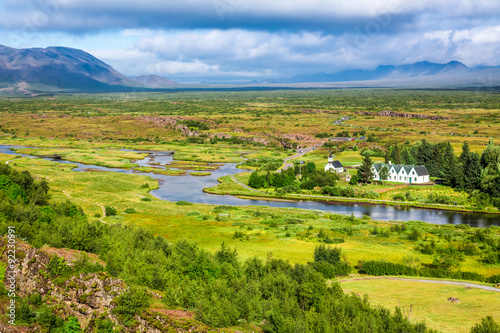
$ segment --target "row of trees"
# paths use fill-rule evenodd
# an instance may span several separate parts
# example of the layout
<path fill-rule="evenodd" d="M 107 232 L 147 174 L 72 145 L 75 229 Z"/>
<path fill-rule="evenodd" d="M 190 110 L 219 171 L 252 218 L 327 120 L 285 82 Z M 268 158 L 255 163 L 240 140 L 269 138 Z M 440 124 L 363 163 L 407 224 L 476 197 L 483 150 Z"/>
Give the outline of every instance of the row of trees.
<path fill-rule="evenodd" d="M 263 188 L 274 187 L 278 189 L 282 189 L 286 192 L 300 192 L 301 189 L 311 190 L 316 187 L 331 186 L 335 186 L 338 179 L 339 179 L 338 175 L 332 172 L 326 172 L 322 170 L 317 170 L 315 163 L 309 162 L 302 165 L 296 165 L 292 168 L 272 173 L 269 171 L 264 175 L 260 175 L 258 171 L 254 171 L 250 176 L 249 185 L 254 188 Z"/>

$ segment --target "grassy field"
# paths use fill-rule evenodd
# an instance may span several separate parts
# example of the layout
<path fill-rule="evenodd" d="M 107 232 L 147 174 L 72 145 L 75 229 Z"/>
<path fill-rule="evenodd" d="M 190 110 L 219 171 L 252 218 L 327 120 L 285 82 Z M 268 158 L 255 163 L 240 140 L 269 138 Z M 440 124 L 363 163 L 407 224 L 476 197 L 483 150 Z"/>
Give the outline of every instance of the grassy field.
<path fill-rule="evenodd" d="M 354 279 L 341 282 L 342 287 L 346 293 L 352 292 L 361 295 L 368 295 L 371 303 L 384 306 L 390 309 L 400 307 L 407 318 L 411 310 L 411 322 L 425 321 L 428 327 L 447 333 L 469 332 L 474 323 L 478 322 L 480 318 L 490 315 L 498 322 L 500 318 L 500 309 L 498 305 L 500 301 L 500 293 L 472 288 L 468 289 L 462 286 L 392 280 L 386 279 L 356 280 Z M 446 300 L 450 297 L 457 297 L 461 303 L 452 303 Z"/>

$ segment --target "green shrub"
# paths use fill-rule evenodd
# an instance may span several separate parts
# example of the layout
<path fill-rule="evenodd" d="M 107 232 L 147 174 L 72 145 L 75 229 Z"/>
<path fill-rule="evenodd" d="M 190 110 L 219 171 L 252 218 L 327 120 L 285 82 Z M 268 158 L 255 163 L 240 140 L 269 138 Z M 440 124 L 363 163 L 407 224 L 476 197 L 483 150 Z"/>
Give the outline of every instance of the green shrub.
<path fill-rule="evenodd" d="M 120 318 L 121 322 L 128 326 L 133 319 L 133 317 L 141 312 L 149 306 L 151 301 L 151 297 L 144 289 L 135 286 L 131 286 L 128 290 L 118 297 L 112 301 L 115 306 L 111 312 L 111 313 L 116 315 Z"/>
<path fill-rule="evenodd" d="M 368 261 L 362 264 L 361 272 L 365 274 L 377 276 L 392 275 L 399 275 L 418 276 L 418 270 L 411 267 L 395 263 L 392 263 L 384 261 Z"/>
<path fill-rule="evenodd" d="M 192 203 L 187 201 L 181 200 L 177 202 L 174 204 L 181 206 L 189 205 L 193 205 Z"/>
<path fill-rule="evenodd" d="M 135 209 L 133 208 L 127 208 L 125 211 L 125 213 L 129 214 L 133 214 L 136 213 Z"/>
<path fill-rule="evenodd" d="M 105 206 L 105 210 L 106 216 L 113 216 L 117 214 L 117 210 L 114 208 L 110 206 Z"/>
<path fill-rule="evenodd" d="M 152 201 L 150 198 L 144 197 L 139 200 L 147 202 L 149 201 Z"/>

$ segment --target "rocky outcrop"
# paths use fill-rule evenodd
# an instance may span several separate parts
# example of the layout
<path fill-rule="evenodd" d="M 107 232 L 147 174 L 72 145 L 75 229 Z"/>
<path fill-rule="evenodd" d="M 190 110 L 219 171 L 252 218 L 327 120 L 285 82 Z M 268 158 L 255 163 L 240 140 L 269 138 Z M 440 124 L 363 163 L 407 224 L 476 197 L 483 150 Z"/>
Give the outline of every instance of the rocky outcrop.
<path fill-rule="evenodd" d="M 187 137 L 195 137 L 200 136 L 201 133 L 198 131 L 192 130 L 187 126 L 179 122 L 183 118 L 176 117 L 154 116 L 143 116 L 139 118 L 141 121 L 149 123 L 156 127 L 171 128 L 180 132 Z"/>
<path fill-rule="evenodd" d="M 299 110 L 303 113 L 310 114 L 317 114 L 319 113 L 332 114 L 340 112 L 338 111 L 324 110 L 314 109 L 301 109 Z"/>
<path fill-rule="evenodd" d="M 96 319 L 109 319 L 114 323 L 116 328 L 121 328 L 120 332 L 179 332 L 209 332 L 209 327 L 196 321 L 190 315 L 183 318 L 176 318 L 163 313 L 159 310 L 146 310 L 134 317 L 136 324 L 132 327 L 125 327 L 121 325 L 118 319 L 112 312 L 114 305 L 113 300 L 129 288 L 122 280 L 114 278 L 103 272 L 99 273 L 80 274 L 65 278 L 56 277 L 52 279 L 48 271 L 48 265 L 52 258 L 50 254 L 60 250 L 50 248 L 42 250 L 32 247 L 25 243 L 17 241 L 17 264 L 18 270 L 15 276 L 17 295 L 23 298 L 36 293 L 40 294 L 44 303 L 53 307 L 55 314 L 64 319 L 72 316 L 76 317 L 85 332 L 93 332 Z M 0 324 L 0 332 L 5 333 L 32 332 L 39 332 L 38 328 L 22 328 L 5 324 Z M 6 248 L 7 240 L 0 236 L 0 260 L 7 263 Z M 73 264 L 70 259 L 63 262 L 69 266 Z M 160 294 L 152 293 L 152 297 L 161 298 Z M 9 288 L 7 279 L 3 279 L 7 289 Z M 170 310 L 162 310 L 167 313 Z"/>
<path fill-rule="evenodd" d="M 364 111 L 359 111 L 355 113 L 357 114 L 366 115 L 375 116 L 373 115 L 378 115 L 384 117 L 396 117 L 413 118 L 417 118 L 435 120 L 446 120 L 451 119 L 450 117 L 446 117 L 429 115 L 418 114 L 400 113 L 394 111 L 388 110 L 384 110 L 375 114 L 375 113 Z"/>

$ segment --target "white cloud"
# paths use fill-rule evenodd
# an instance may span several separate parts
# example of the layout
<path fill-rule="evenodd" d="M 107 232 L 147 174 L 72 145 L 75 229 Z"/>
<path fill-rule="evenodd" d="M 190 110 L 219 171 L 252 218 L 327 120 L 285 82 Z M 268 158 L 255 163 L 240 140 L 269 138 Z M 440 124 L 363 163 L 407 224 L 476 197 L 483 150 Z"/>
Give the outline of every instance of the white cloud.
<path fill-rule="evenodd" d="M 192 62 L 170 61 L 160 62 L 153 64 L 148 65 L 146 68 L 147 72 L 151 74 L 164 75 L 185 74 L 189 74 L 204 75 L 208 73 L 218 71 L 219 67 L 218 65 L 209 65 L 198 60 Z"/>

